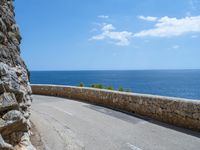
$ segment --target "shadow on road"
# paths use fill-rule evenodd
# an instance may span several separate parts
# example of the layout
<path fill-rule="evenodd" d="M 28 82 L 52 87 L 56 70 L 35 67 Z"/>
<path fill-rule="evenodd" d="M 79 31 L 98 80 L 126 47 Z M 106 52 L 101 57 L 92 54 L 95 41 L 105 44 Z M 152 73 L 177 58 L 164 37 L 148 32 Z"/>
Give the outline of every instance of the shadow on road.
<path fill-rule="evenodd" d="M 173 125 L 168 124 L 146 117 L 133 113 L 121 111 L 122 110 L 114 109 L 109 107 L 105 107 L 94 105 L 88 104 L 83 106 L 99 112 L 119 119 L 133 124 L 134 125 L 144 122 L 149 122 L 157 125 L 160 126 L 177 131 L 186 134 L 200 138 L 200 132 L 193 131 L 188 129 L 177 127 Z M 116 111 L 113 111 L 114 110 Z"/>

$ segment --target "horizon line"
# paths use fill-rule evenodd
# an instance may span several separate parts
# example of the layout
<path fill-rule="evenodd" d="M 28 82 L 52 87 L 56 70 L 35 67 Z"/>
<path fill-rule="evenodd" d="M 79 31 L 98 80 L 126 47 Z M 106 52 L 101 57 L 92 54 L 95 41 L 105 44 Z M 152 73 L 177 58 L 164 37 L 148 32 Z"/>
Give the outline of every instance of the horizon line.
<path fill-rule="evenodd" d="M 179 71 L 184 70 L 200 70 L 200 69 L 198 69 L 194 68 L 194 69 L 187 68 L 185 69 L 83 69 L 77 70 L 79 69 L 75 70 L 28 70 L 31 72 L 37 72 L 41 71 L 46 72 L 55 71 L 59 72 L 64 71 L 168 71 L 172 70 L 170 71 L 181 70 Z"/>

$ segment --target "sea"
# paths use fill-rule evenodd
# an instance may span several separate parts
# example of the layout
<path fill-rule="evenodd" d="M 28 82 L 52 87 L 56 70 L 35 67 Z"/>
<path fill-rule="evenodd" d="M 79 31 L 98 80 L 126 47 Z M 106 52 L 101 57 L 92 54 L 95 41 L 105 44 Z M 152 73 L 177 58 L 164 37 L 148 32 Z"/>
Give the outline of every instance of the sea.
<path fill-rule="evenodd" d="M 94 84 L 101 84 L 105 86 L 111 86 L 117 90 L 121 87 L 126 90 L 129 90 L 133 92 L 147 94 L 175 97 L 183 98 L 200 100 L 200 70 L 138 70 L 116 71 L 105 71 L 31 71 L 31 84 L 47 84 L 66 85 L 77 86 L 81 83 L 88 87 Z"/>

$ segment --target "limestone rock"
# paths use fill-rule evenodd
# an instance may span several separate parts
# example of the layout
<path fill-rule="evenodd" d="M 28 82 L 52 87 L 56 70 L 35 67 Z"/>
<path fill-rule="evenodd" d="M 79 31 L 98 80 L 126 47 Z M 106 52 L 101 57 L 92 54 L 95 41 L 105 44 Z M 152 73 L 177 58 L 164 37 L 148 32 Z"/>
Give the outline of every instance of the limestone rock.
<path fill-rule="evenodd" d="M 15 15 L 14 11 L 13 0 L 0 0 L 0 150 L 9 150 L 14 148 L 26 150 L 32 148 L 32 145 L 29 139 L 30 121 L 29 122 L 30 114 L 30 108 L 32 100 L 31 95 L 32 92 L 29 84 L 29 80 L 27 68 L 24 62 L 20 56 L 20 48 L 21 38 L 20 34 L 19 29 L 15 21 Z"/>
<path fill-rule="evenodd" d="M 18 108 L 18 104 L 16 100 L 15 95 L 12 93 L 2 93 L 4 94 L 0 95 L 0 113 L 1 113 L 7 110 L 16 109 Z"/>
<path fill-rule="evenodd" d="M 16 110 L 11 110 L 13 111 L 10 111 L 3 116 L 2 119 L 3 119 L 7 121 L 11 121 L 14 120 L 12 121 L 20 120 L 24 117 L 23 116 L 21 112 Z"/>
<path fill-rule="evenodd" d="M 1 135 L 0 136 L 0 150 L 14 150 L 13 146 L 9 144 L 4 141 Z"/>
<path fill-rule="evenodd" d="M 12 110 L 7 113 L 2 117 L 3 121 L 0 122 L 2 122 L 0 128 L 0 132 L 2 136 L 10 135 L 11 134 L 15 132 L 25 132 L 29 130 L 29 125 L 28 127 L 27 121 L 23 116 L 23 115 L 20 111 Z"/>

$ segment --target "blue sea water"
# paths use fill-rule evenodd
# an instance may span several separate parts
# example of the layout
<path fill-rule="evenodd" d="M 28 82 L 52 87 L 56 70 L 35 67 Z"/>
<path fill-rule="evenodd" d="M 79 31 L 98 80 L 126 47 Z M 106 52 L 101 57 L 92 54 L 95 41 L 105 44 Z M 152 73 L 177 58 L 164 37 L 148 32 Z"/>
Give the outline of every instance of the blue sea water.
<path fill-rule="evenodd" d="M 134 71 L 31 71 L 31 84 L 50 84 L 67 85 L 71 85 L 75 86 L 82 82 L 87 86 L 89 86 L 94 83 L 102 84 L 106 86 L 112 86 L 117 89 L 120 87 L 127 89 L 131 89 L 133 92 L 149 94 L 153 94 L 167 96 L 179 97 L 183 98 L 196 99 L 200 100 L 200 70 L 147 70 L 143 71 L 136 70 Z"/>

